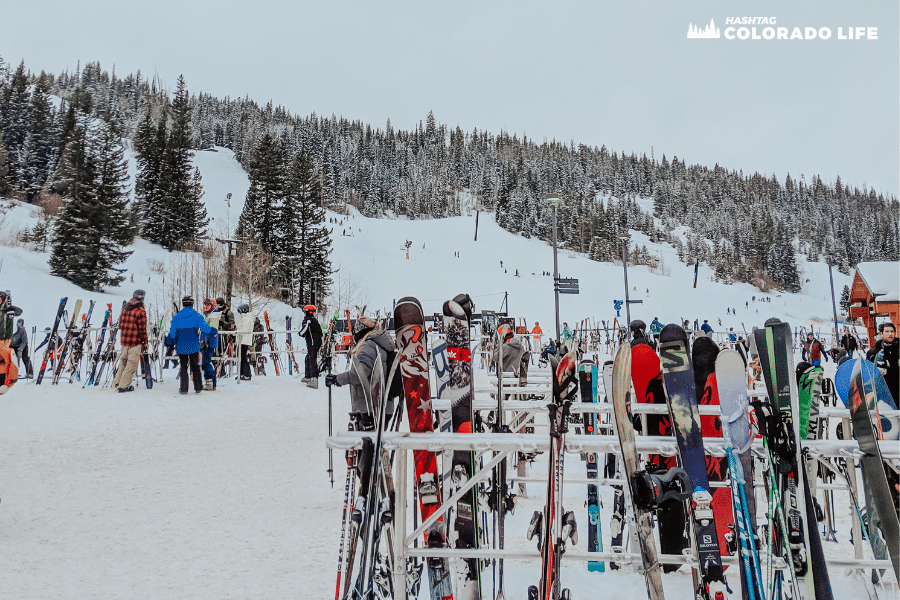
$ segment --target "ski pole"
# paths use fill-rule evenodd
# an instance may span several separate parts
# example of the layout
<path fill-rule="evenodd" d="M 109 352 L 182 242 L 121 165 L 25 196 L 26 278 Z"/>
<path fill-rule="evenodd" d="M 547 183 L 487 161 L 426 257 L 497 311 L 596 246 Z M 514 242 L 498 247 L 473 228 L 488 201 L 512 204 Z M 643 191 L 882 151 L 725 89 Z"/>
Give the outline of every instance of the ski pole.
<path fill-rule="evenodd" d="M 333 419 L 332 410 L 332 386 L 328 384 L 328 433 L 329 437 L 332 436 Z M 333 466 L 333 450 L 329 446 L 328 455 L 328 472 L 332 489 L 334 485 Z"/>

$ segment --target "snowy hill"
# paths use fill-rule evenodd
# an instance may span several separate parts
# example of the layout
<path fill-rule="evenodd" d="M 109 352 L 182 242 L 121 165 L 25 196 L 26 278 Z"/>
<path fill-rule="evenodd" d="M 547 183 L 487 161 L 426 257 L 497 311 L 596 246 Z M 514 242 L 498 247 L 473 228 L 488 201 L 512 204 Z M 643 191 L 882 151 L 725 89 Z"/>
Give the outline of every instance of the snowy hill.
<path fill-rule="evenodd" d="M 326 474 L 327 392 L 303 387 L 297 377 L 255 377 L 251 383 L 220 379 L 218 391 L 180 397 L 170 369 L 153 389 L 120 395 L 106 388 L 20 384 L 0 398 L 0 538 L 16 552 L 0 553 L 4 593 L 11 598 L 322 598 L 333 593 L 346 468 L 341 453 L 334 453 L 336 486 L 329 486 Z M 510 314 L 540 323 L 546 333 L 553 330 L 553 298 L 551 249 L 545 242 L 519 237 L 500 228 L 489 213 L 480 215 L 477 242 L 474 216 L 424 221 L 369 219 L 354 212 L 350 217 L 329 212 L 333 234 L 334 297 L 384 313 L 403 295 L 419 296 L 427 313 L 439 311 L 443 301 L 462 291 L 472 294 L 478 309 L 499 310 L 506 293 Z M 643 300 L 631 314 L 645 320 L 709 319 L 716 329 L 757 325 L 774 315 L 796 324 L 832 317 L 826 265 L 802 263 L 804 292 L 769 296 L 772 302 L 753 302 L 763 294 L 749 286 L 712 283 L 710 270 L 701 267 L 698 287 L 693 289 L 693 269 L 678 262 L 673 248 L 631 235 L 660 258 L 659 273 L 643 266 L 627 270 L 633 298 Z M 91 294 L 49 273 L 48 255 L 18 246 L 0 246 L 0 287 L 10 290 L 29 327 L 50 325 L 60 296 L 120 304 L 137 287 L 146 289 L 150 315 L 165 313 L 180 286 L 174 267 L 182 256 L 139 239 L 125 265 L 127 281 L 122 288 Z M 624 297 L 622 266 L 596 263 L 572 252 L 559 252 L 559 274 L 580 279 L 581 294 L 560 296 L 561 320 L 613 319 L 612 301 Z M 227 150 L 197 152 L 193 162 L 201 169 L 207 207 L 215 229 L 237 221 L 248 185 L 247 176 Z M 582 563 L 566 562 L 562 577 L 577 599 L 595 597 L 599 586 L 613 590 L 621 600 L 646 598 L 641 575 L 631 570 L 589 574 Z M 530 495 L 507 521 L 507 548 L 532 551 L 534 545 L 523 537 L 530 513 L 542 507 L 542 484 L 529 484 Z M 535 562 L 507 562 L 507 598 L 525 598 L 525 587 L 537 581 Z M 2 222 L 0 241 L 37 222 L 36 208 L 18 204 Z M 828 556 L 850 557 L 848 502 L 841 496 L 843 512 L 838 515 L 838 544 L 827 544 Z M 691 576 L 684 571 L 663 576 L 670 597 L 689 597 Z M 835 592 L 846 598 L 864 598 L 856 580 L 831 569 Z M 335 429 L 342 430 L 349 407 L 349 390 L 344 387 L 333 390 Z M 585 528 L 584 484 L 570 483 L 564 492 Z M 613 489 L 603 485 L 602 525 L 609 524 Z M 269 308 L 274 320 L 294 310 L 277 303 Z M 584 477 L 576 454 L 569 456 L 572 477 Z M 542 456 L 529 470 L 536 478 L 547 472 Z M 837 290 L 850 280 L 835 272 Z M 484 370 L 475 372 L 480 383 L 487 383 Z M 103 305 L 95 309 L 94 324 L 99 322 Z"/>

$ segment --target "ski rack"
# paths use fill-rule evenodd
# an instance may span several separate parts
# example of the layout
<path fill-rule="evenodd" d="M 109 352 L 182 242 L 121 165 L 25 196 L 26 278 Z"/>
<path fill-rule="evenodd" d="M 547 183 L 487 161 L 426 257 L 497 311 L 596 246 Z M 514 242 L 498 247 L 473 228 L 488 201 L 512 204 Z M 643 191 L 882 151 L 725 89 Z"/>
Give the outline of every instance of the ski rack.
<path fill-rule="evenodd" d="M 439 518 L 456 505 L 456 501 L 481 481 L 491 476 L 495 466 L 515 452 L 549 451 L 549 439 L 531 434 L 479 433 L 478 434 L 382 432 L 383 449 L 396 452 L 394 485 L 398 500 L 407 498 L 409 482 L 407 475 L 408 452 L 422 448 L 434 452 L 464 450 L 476 452 L 476 464 L 480 458 L 487 462 L 450 497 L 443 501 L 433 515 L 420 523 L 414 531 L 408 532 L 406 501 L 397 501 L 395 508 L 393 545 L 394 567 L 392 575 L 395 590 L 407 590 L 406 564 L 409 557 L 476 558 L 501 558 L 513 560 L 539 560 L 541 555 L 537 551 L 503 550 L 485 548 L 473 549 L 430 548 L 425 546 L 413 547 L 414 542 Z M 584 452 L 618 452 L 618 436 L 568 434 L 565 443 L 565 451 L 571 455 Z M 640 565 L 640 555 L 635 553 L 601 552 L 578 552 L 568 549 L 561 557 L 569 562 L 613 561 L 621 565 Z M 809 440 L 805 443 L 817 456 L 851 457 L 861 454 L 856 441 Z M 326 439 L 326 447 L 344 451 L 362 448 L 363 438 L 373 438 L 375 432 L 340 432 Z M 674 436 L 649 438 L 642 436 L 635 441 L 639 452 L 673 455 L 677 452 Z M 891 569 L 891 561 L 866 559 L 858 555 L 854 558 L 829 559 L 827 565 L 852 570 Z M 691 554 L 679 555 L 659 555 L 660 563 L 697 565 L 697 558 Z M 721 438 L 704 438 L 706 454 L 725 455 L 724 442 Z M 880 446 L 884 458 L 900 459 L 900 445 L 893 441 L 881 441 Z M 723 564 L 737 566 L 739 557 L 726 555 L 722 559 Z M 779 558 L 772 565 L 773 569 L 786 570 L 789 566 Z M 753 445 L 754 452 L 763 453 L 762 440 L 756 439 Z"/>

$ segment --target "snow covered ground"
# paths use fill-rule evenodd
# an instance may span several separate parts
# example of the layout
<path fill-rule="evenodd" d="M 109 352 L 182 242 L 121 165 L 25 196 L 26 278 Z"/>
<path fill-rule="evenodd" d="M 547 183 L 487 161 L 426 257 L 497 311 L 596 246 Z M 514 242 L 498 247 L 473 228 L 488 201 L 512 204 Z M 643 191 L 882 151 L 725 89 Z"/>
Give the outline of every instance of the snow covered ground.
<path fill-rule="evenodd" d="M 326 476 L 327 390 L 308 390 L 294 377 L 255 378 L 250 384 L 222 380 L 218 391 L 180 397 L 168 370 L 163 383 L 125 395 L 79 385 L 19 384 L 0 399 L 0 536 L 0 590 L 5 598 L 325 598 L 333 594 L 345 473 L 342 456 L 335 454 L 334 489 Z M 551 248 L 544 242 L 518 237 L 499 228 L 491 215 L 481 214 L 475 242 L 475 216 L 423 221 L 377 220 L 332 213 L 334 282 L 347 303 L 386 313 L 401 296 L 417 295 L 428 313 L 437 312 L 445 298 L 468 291 L 479 309 L 500 310 L 505 296 L 510 314 L 553 331 L 553 297 Z M 693 289 L 693 269 L 678 262 L 671 247 L 647 243 L 648 249 L 662 257 L 668 277 L 641 266 L 628 269 L 631 297 L 644 302 L 633 306 L 632 317 L 646 320 L 709 319 L 715 330 L 760 326 L 773 315 L 797 325 L 827 322 L 832 317 L 826 265 L 801 263 L 805 288 L 801 294 L 768 294 L 772 302 L 754 302 L 751 297 L 767 296 L 745 284 L 713 284 L 710 271 L 701 266 L 698 288 Z M 49 274 L 48 253 L 0 245 L 0 288 L 10 290 L 29 328 L 50 326 L 61 296 L 99 301 L 93 321 L 98 324 L 107 301 L 117 306 L 137 287 L 146 289 L 150 314 L 165 312 L 175 286 L 170 271 L 156 272 L 154 263 L 169 265 L 179 256 L 139 239 L 125 265 L 127 281 L 122 288 L 92 294 Z M 580 319 L 613 320 L 612 300 L 624 298 L 621 266 L 594 263 L 570 251 L 560 251 L 560 276 L 580 278 L 581 294 L 560 296 L 561 320 L 573 325 Z M 247 177 L 228 150 L 198 152 L 193 159 L 201 171 L 213 233 L 223 233 L 238 219 L 248 184 Z M 633 572 L 588 573 L 582 563 L 565 565 L 562 577 L 577 599 L 610 596 L 623 600 L 646 598 L 641 576 Z M 523 536 L 530 514 L 542 506 L 542 486 L 530 483 L 531 493 L 507 522 L 508 548 L 532 548 Z M 521 598 L 538 577 L 535 563 L 507 562 L 507 598 Z M 20 204 L 2 221 L 0 240 L 35 223 L 35 208 Z M 829 556 L 850 556 L 848 499 L 838 493 L 843 513 L 839 513 L 839 544 L 826 543 Z M 848 599 L 866 595 L 856 579 L 833 569 L 835 594 Z M 585 539 L 584 484 L 569 484 L 565 491 Z M 672 598 L 690 597 L 690 574 L 677 573 L 664 576 L 665 588 Z M 335 428 L 343 428 L 350 402 L 346 387 L 334 391 Z M 612 489 L 605 487 L 602 521 L 607 542 Z M 273 321 L 298 311 L 277 303 L 269 308 Z M 581 477 L 583 468 L 576 456 L 569 456 L 567 472 Z M 544 475 L 547 463 L 540 456 L 530 472 Z M 851 278 L 834 273 L 838 293 Z M 485 596 L 491 587 L 490 569 L 486 570 Z"/>
<path fill-rule="evenodd" d="M 335 488 L 330 487 L 327 474 L 327 389 L 308 390 L 294 377 L 256 377 L 251 383 L 221 382 L 218 391 L 180 397 L 170 369 L 162 383 L 127 394 L 63 383 L 58 386 L 21 384 L 0 399 L 0 545 L 0 588 L 6 598 L 141 598 L 244 599 L 328 598 L 334 591 L 345 469 L 342 454 L 335 451 Z M 564 565 L 562 579 L 577 599 L 608 597 L 627 600 L 646 598 L 642 576 L 633 571 L 589 573 L 582 562 Z M 507 549 L 534 549 L 524 535 L 531 513 L 543 506 L 544 485 L 529 484 L 529 498 L 521 500 L 514 515 L 507 519 Z M 538 577 L 538 562 L 506 561 L 507 598 L 522 598 Z M 849 498 L 837 492 L 838 543 L 825 543 L 828 556 L 851 557 Z M 567 484 L 565 491 L 566 505 L 578 515 L 581 549 L 586 542 L 585 484 Z M 838 569 L 830 570 L 836 598 L 865 598 L 860 581 Z M 684 571 L 663 576 L 668 598 L 690 598 L 691 576 Z M 348 388 L 333 390 L 335 425 L 342 429 L 350 405 Z M 608 547 L 612 489 L 602 486 L 604 545 Z M 584 467 L 577 455 L 567 455 L 567 477 L 584 478 Z M 546 459 L 540 455 L 528 472 L 532 476 L 546 475 Z M 485 598 L 493 585 L 489 567 L 484 574 Z M 487 384 L 483 370 L 477 374 Z M 732 586 L 739 586 L 734 572 Z"/>

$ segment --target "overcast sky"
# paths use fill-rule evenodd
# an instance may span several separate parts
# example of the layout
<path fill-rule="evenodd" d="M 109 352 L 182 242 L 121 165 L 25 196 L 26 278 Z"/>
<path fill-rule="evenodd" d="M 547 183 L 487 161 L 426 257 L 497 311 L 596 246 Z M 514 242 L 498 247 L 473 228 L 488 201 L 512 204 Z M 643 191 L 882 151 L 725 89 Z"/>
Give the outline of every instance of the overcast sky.
<path fill-rule="evenodd" d="M 897 194 L 900 189 L 900 2 L 880 0 L 805 0 L 745 3 L 714 1 L 515 1 L 389 2 L 237 0 L 158 0 L 140 3 L 105 0 L 9 2 L 3 8 L 0 57 L 16 64 L 23 59 L 32 71 L 74 71 L 77 61 L 98 61 L 120 75 L 138 70 L 159 76 L 172 90 L 178 74 L 184 74 L 191 92 L 250 97 L 263 104 L 271 100 L 297 114 L 341 115 L 383 128 L 389 117 L 395 128 L 410 129 L 432 109 L 439 122 L 498 133 L 501 129 L 538 140 L 556 138 L 632 152 L 674 156 L 698 163 L 786 176 L 818 173 L 830 183 L 839 173 L 845 183 Z M 726 40 L 726 17 L 775 17 L 775 27 L 830 28 L 830 40 Z M 838 40 L 838 27 L 877 27 L 877 40 Z M 721 32 L 721 39 L 686 39 L 689 23 L 704 27 L 712 18 Z M 767 25 L 756 25 L 758 36 Z"/>

